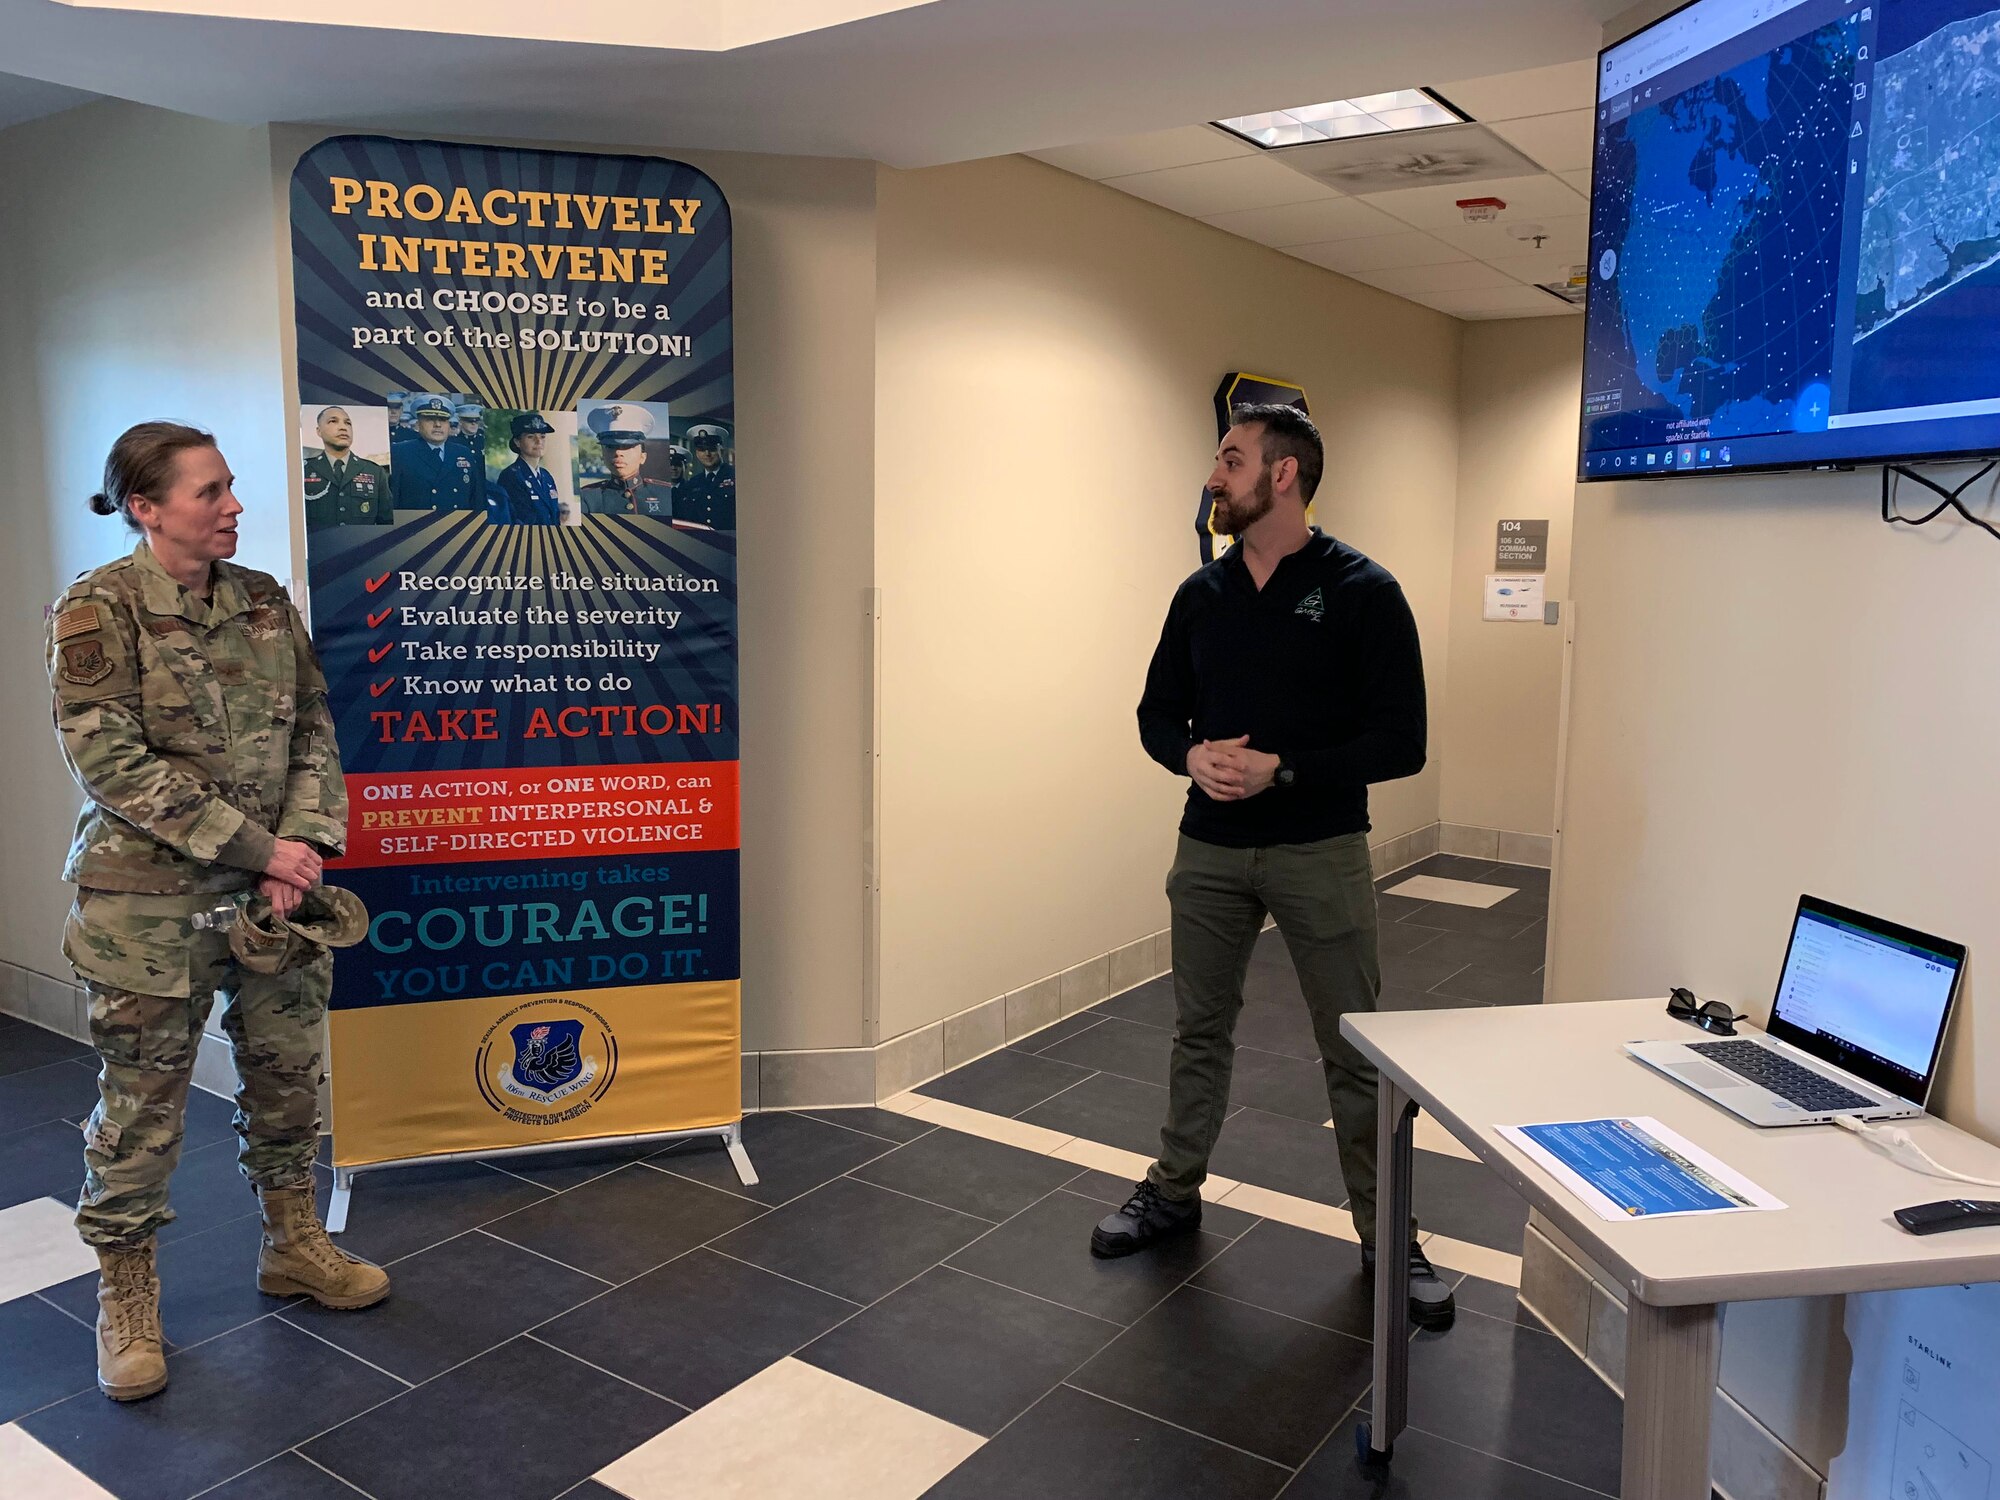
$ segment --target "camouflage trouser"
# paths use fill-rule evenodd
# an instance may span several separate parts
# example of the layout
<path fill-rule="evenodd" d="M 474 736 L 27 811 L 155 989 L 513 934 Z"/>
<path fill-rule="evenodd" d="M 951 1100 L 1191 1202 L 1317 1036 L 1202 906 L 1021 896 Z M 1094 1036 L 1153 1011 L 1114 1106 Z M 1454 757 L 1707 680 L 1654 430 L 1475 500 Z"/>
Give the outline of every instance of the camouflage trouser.
<path fill-rule="evenodd" d="M 89 994 L 91 1038 L 101 1060 L 100 1101 L 84 1127 L 86 1175 L 75 1222 L 85 1242 L 105 1246 L 141 1242 L 174 1217 L 168 1205 L 168 1181 L 179 1157 L 187 1094 L 206 1018 L 218 991 L 225 1002 L 222 1029 L 232 1044 L 237 1079 L 235 1127 L 240 1138 L 239 1165 L 252 1184 L 276 1188 L 309 1184 L 318 1141 L 322 1026 L 331 979 L 331 955 L 279 975 L 245 971 L 233 960 L 225 932 L 194 929 L 189 915 L 215 905 L 218 897 L 147 896 L 80 890 L 65 931 L 65 950 Z"/>

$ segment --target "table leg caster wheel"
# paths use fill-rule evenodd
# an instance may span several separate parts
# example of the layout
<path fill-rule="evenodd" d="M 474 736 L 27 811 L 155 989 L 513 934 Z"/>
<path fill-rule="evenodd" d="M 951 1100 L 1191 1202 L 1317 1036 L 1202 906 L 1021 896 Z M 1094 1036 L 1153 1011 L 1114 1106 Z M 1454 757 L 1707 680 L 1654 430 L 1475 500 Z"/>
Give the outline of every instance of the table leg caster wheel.
<path fill-rule="evenodd" d="M 1380 1470 L 1386 1468 L 1393 1456 L 1393 1442 L 1389 1447 L 1379 1451 L 1372 1446 L 1372 1423 L 1359 1423 L 1355 1432 L 1356 1459 L 1361 1466 L 1370 1470 Z"/>

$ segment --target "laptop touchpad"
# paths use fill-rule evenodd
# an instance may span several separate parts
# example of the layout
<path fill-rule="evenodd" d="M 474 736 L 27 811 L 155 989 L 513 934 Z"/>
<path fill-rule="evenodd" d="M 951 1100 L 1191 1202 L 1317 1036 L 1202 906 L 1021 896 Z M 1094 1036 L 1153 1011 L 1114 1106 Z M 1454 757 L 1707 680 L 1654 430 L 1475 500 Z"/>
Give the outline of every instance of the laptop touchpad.
<path fill-rule="evenodd" d="M 1662 1065 L 1664 1071 L 1697 1088 L 1710 1090 L 1745 1086 L 1745 1080 L 1734 1074 L 1699 1060 Z"/>

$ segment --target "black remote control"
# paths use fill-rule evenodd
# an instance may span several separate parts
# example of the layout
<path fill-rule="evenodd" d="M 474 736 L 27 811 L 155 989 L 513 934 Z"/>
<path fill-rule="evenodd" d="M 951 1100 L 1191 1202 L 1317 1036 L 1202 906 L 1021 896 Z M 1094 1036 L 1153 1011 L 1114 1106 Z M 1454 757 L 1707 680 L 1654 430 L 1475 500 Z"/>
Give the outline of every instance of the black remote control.
<path fill-rule="evenodd" d="M 1924 1235 L 1965 1228 L 2000 1226 L 2000 1202 L 1958 1199 L 1934 1202 L 1896 1210 L 1893 1216 L 1905 1230 L 1913 1234 Z"/>

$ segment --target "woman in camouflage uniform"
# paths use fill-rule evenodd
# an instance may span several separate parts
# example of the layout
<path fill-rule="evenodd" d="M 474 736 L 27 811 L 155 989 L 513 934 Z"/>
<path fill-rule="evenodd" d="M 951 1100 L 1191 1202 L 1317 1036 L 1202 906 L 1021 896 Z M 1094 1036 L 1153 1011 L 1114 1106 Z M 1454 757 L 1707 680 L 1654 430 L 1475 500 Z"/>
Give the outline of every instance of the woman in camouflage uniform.
<path fill-rule="evenodd" d="M 241 1168 L 255 1190 L 265 1228 L 256 1271 L 259 1290 L 351 1309 L 379 1302 L 389 1291 L 385 1273 L 334 1248 L 313 1207 L 322 1024 L 332 971 L 329 953 L 278 973 L 254 972 L 235 961 L 226 931 L 195 927 L 195 914 L 259 893 L 285 918 L 320 881 L 322 859 L 345 848 L 346 795 L 323 680 L 300 617 L 273 577 L 232 565 L 240 506 L 227 464 L 206 432 L 158 421 L 130 428 L 113 446 L 93 512 L 119 515 L 143 537 L 131 554 L 80 577 L 54 605 L 46 648 L 63 757 L 87 796 L 63 875 L 79 887 L 65 930 L 65 951 L 88 993 L 92 1039 L 101 1059 L 100 1101 L 84 1127 L 86 1175 L 76 1225 L 99 1254 L 98 1383 L 115 1400 L 147 1397 L 166 1385 L 153 1234 L 172 1218 L 166 1188 L 180 1150 L 185 1102 L 206 1016 L 220 991 L 238 1079 L 236 1123 Z"/>

